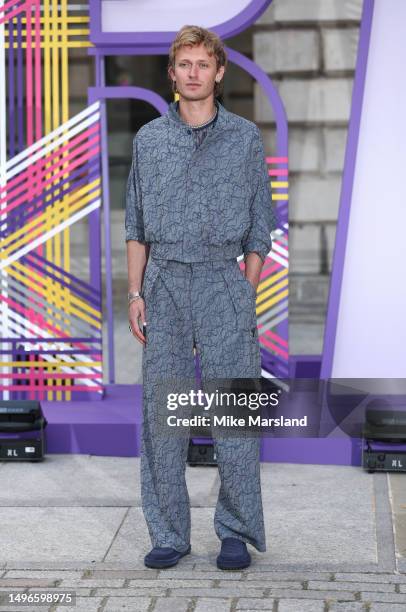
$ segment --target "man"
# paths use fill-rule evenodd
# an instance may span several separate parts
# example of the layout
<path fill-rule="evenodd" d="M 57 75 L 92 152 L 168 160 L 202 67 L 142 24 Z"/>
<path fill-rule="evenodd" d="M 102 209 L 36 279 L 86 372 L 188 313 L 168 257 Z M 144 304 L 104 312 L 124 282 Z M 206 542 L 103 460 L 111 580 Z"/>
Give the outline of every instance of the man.
<path fill-rule="evenodd" d="M 146 567 L 160 568 L 174 566 L 181 557 L 190 552 L 190 507 L 185 478 L 188 438 L 160 434 L 159 381 L 179 377 L 194 378 L 194 348 L 198 354 L 203 379 L 261 377 L 261 367 L 256 316 L 256 290 L 263 262 L 272 245 L 270 233 L 276 226 L 262 141 L 256 124 L 226 110 L 216 98 L 225 71 L 227 60 L 223 44 L 216 34 L 196 26 L 184 26 L 173 41 L 169 55 L 168 75 L 180 100 L 171 103 L 167 113 L 143 126 L 134 137 L 132 165 L 128 180 L 125 224 L 128 265 L 130 330 L 143 346 L 143 426 L 141 456 L 141 489 L 143 510 L 153 547 L 144 560 Z M 260 480 L 259 438 L 214 438 L 221 483 L 214 519 L 214 529 L 222 543 L 216 566 L 222 569 L 240 569 L 249 566 L 251 558 L 245 544 L 249 543 L 259 551 L 266 551 Z M 245 257 L 245 276 L 240 270 L 237 259 L 243 253 Z"/>

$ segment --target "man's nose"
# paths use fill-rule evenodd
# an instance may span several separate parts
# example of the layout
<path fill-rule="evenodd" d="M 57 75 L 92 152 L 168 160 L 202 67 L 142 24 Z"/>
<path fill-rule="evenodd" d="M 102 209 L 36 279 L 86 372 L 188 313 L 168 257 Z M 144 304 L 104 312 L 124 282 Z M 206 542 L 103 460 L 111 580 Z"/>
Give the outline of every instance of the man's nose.
<path fill-rule="evenodd" d="M 197 65 L 192 65 L 190 69 L 189 76 L 194 77 L 196 77 L 198 73 L 198 69 Z"/>

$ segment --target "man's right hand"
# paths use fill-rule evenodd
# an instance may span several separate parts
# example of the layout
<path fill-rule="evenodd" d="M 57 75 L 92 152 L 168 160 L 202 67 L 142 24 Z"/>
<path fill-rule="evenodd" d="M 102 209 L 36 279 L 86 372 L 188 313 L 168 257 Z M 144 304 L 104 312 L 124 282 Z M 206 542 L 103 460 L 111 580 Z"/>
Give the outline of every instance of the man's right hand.
<path fill-rule="evenodd" d="M 129 322 L 131 326 L 133 336 L 138 339 L 141 344 L 145 346 L 146 342 L 146 339 L 139 326 L 139 321 L 141 321 L 143 326 L 145 323 L 145 303 L 143 298 L 139 297 L 132 302 L 131 303 L 128 308 L 128 312 Z"/>

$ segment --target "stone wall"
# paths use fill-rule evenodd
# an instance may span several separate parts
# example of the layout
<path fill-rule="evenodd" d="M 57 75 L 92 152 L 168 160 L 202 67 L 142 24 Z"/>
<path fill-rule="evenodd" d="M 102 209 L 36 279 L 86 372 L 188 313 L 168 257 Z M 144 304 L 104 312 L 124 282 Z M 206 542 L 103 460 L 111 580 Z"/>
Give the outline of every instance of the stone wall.
<path fill-rule="evenodd" d="M 291 352 L 318 352 L 321 348 L 321 338 L 328 293 L 341 186 L 362 6 L 362 0 L 273 0 L 271 5 L 254 26 L 254 59 L 271 78 L 278 90 L 285 106 L 289 123 L 290 233 L 290 317 L 293 321 L 318 320 L 321 327 L 313 343 L 295 347 L 295 338 L 291 336 Z M 260 87 L 256 85 L 254 101 L 254 120 L 261 127 L 267 153 L 275 153 L 275 124 L 267 102 Z"/>

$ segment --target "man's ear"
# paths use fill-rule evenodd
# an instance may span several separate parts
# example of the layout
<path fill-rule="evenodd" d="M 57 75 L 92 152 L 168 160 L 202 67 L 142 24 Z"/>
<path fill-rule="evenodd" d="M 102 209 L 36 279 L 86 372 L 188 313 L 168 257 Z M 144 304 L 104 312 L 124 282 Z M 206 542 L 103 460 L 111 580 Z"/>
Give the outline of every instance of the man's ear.
<path fill-rule="evenodd" d="M 220 81 L 221 81 L 224 75 L 225 71 L 225 66 L 221 66 L 217 72 L 216 77 L 217 80 Z"/>

